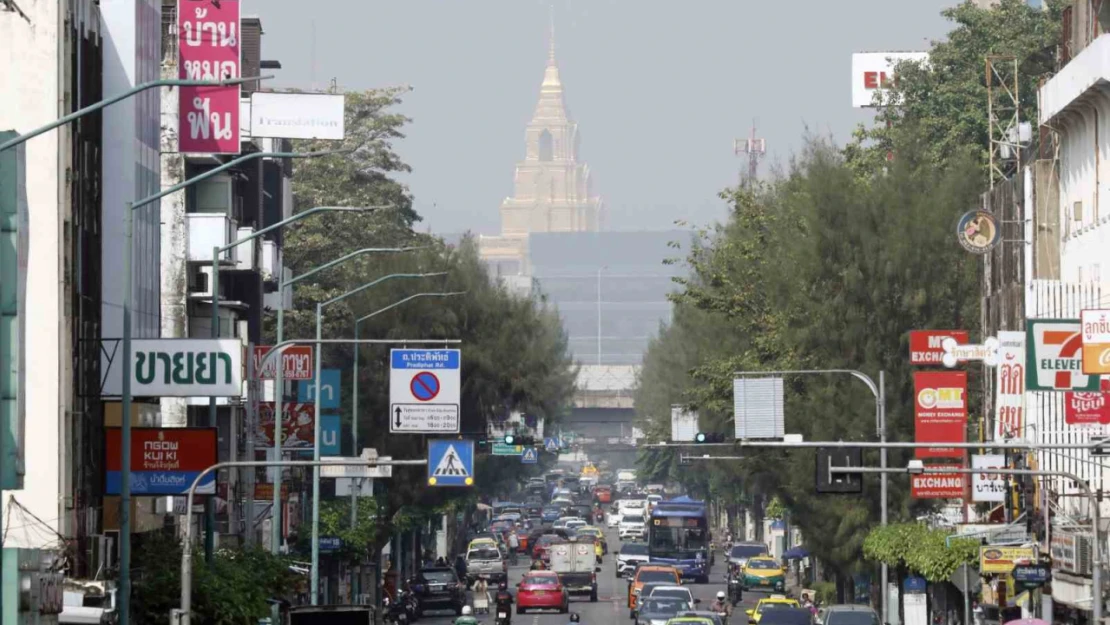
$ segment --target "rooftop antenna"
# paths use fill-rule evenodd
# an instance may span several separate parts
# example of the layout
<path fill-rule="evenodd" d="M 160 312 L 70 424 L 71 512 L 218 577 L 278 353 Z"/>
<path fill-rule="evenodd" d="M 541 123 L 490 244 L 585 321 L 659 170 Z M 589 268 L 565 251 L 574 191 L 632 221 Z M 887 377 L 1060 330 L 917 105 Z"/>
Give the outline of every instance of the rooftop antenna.
<path fill-rule="evenodd" d="M 311 91 L 317 91 L 317 86 L 316 77 L 317 73 L 316 50 L 316 23 L 313 18 L 310 25 L 310 75 Z"/>
<path fill-rule="evenodd" d="M 741 186 L 749 186 L 756 180 L 759 161 L 764 157 L 766 150 L 766 141 L 762 138 L 757 138 L 756 133 L 756 123 L 754 118 L 749 137 L 745 139 L 734 139 L 734 154 L 738 156 L 742 154 L 746 154 L 748 158 L 748 169 L 746 179 L 741 172 Z"/>

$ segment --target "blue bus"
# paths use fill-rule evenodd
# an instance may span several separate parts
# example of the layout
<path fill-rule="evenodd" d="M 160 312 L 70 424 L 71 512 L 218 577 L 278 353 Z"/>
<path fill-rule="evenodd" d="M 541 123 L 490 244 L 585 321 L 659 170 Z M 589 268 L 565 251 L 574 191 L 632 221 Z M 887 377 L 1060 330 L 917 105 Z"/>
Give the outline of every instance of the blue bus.
<path fill-rule="evenodd" d="M 680 571 L 683 578 L 692 578 L 699 583 L 707 583 L 710 570 L 709 536 L 707 504 L 684 496 L 668 501 L 658 502 L 651 511 L 648 523 L 648 553 L 650 562 L 675 566 Z"/>

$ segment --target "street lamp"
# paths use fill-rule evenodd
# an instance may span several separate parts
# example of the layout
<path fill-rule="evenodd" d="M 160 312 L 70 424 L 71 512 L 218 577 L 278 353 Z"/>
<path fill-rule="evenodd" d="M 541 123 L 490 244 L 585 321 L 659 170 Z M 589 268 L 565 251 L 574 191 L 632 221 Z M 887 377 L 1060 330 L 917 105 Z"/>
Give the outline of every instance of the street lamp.
<path fill-rule="evenodd" d="M 120 503 L 120 566 L 118 594 L 120 609 L 119 617 L 120 625 L 129 625 L 131 579 L 130 574 L 131 551 L 130 546 L 131 521 L 130 516 L 131 488 L 131 371 L 132 365 L 131 334 L 132 296 L 133 216 L 134 210 L 152 203 L 167 195 L 174 193 L 211 177 L 240 163 L 264 157 L 291 158 L 308 158 L 350 152 L 350 149 L 303 153 L 289 152 L 257 152 L 241 156 L 217 167 L 142 199 L 126 203 L 124 215 L 124 272 L 123 323 L 121 382 L 121 472 Z M 210 511 L 208 518 L 210 528 L 214 509 L 209 501 L 205 508 Z M 294 217 L 301 218 L 307 211 Z"/>
<path fill-rule="evenodd" d="M 395 248 L 362 248 L 279 283 L 279 301 L 282 302 L 277 311 L 276 334 L 276 342 L 280 344 L 283 340 L 284 312 L 284 297 L 285 289 L 326 269 L 336 266 L 352 259 L 366 254 L 396 252 L 405 252 L 426 249 L 432 246 L 411 246 Z M 276 555 L 279 551 L 281 539 L 281 488 L 282 476 L 279 469 L 274 476 L 271 518 L 271 553 Z M 283 413 L 284 393 L 283 367 L 275 365 L 275 407 L 276 423 L 280 423 L 280 417 Z M 282 458 L 282 427 L 274 427 L 273 455 L 276 460 Z M 358 346 L 356 342 L 356 360 Z"/>
<path fill-rule="evenodd" d="M 355 340 L 360 338 L 359 329 L 362 322 L 415 299 L 426 297 L 449 297 L 466 294 L 465 290 L 457 292 L 422 292 L 408 296 L 391 304 L 360 317 L 355 320 Z M 352 454 L 358 454 L 359 450 L 358 440 L 359 402 L 359 348 L 360 344 L 356 342 L 354 349 L 353 388 L 352 447 Z M 354 528 L 356 524 L 357 498 L 361 490 L 361 478 L 352 478 L 355 486 L 352 490 L 351 499 L 351 527 Z"/>
<path fill-rule="evenodd" d="M 328 300 L 316 304 L 316 343 L 314 370 L 316 388 L 315 399 L 314 440 L 313 461 L 320 461 L 321 423 L 320 417 L 321 389 L 321 349 L 319 343 L 322 339 L 322 316 L 324 307 L 336 303 L 385 281 L 396 278 L 422 278 L 448 275 L 447 272 L 413 274 L 409 273 L 390 274 L 376 279 Z M 311 551 L 311 605 L 318 605 L 319 599 L 319 518 L 320 496 L 320 474 L 318 465 L 313 468 L 312 538 Z M 280 424 L 282 414 L 275 415 L 275 423 Z"/>

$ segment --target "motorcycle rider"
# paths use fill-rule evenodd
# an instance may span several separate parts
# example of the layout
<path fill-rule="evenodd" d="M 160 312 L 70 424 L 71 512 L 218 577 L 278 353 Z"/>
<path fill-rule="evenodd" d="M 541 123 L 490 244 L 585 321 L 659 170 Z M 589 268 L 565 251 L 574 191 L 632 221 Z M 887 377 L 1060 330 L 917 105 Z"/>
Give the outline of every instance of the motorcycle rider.
<path fill-rule="evenodd" d="M 478 625 L 478 621 L 472 614 L 472 608 L 469 606 L 463 606 L 460 616 L 453 621 L 454 625 Z"/>
<path fill-rule="evenodd" d="M 731 615 L 731 610 L 732 606 L 728 600 L 724 591 L 718 591 L 716 595 L 716 600 L 711 604 L 710 609 L 712 611 L 723 615 L 724 620 L 727 620 Z"/>
<path fill-rule="evenodd" d="M 511 623 L 512 607 L 514 600 L 512 594 L 509 592 L 507 582 L 503 581 L 499 583 L 497 594 L 495 598 L 496 612 L 498 617 L 503 612 L 506 618 L 496 620 L 507 625 Z"/>
<path fill-rule="evenodd" d="M 569 621 L 574 624 L 580 623 L 580 617 L 578 613 L 575 612 L 570 614 Z"/>

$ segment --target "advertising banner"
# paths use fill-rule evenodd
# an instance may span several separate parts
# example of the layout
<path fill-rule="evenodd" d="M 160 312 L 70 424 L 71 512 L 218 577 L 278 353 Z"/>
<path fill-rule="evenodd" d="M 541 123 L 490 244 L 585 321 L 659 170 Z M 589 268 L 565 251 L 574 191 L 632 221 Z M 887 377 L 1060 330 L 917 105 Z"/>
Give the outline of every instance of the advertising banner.
<path fill-rule="evenodd" d="M 980 551 L 980 573 L 985 574 L 1009 574 L 1017 563 L 1030 563 L 1036 560 L 1036 547 L 1030 547 L 981 546 Z"/>
<path fill-rule="evenodd" d="M 957 473 L 931 473 L 911 475 L 911 496 L 916 499 L 949 499 L 962 498 L 964 494 L 965 474 Z M 951 465 L 943 468 L 960 469 L 963 467 L 956 465 Z"/>
<path fill-rule="evenodd" d="M 314 354 L 312 345 L 292 345 L 282 351 L 280 358 L 283 364 L 283 380 L 287 381 L 298 380 L 312 380 L 314 376 Z M 276 357 L 267 361 L 266 366 L 262 370 L 262 362 L 273 346 L 256 346 L 253 351 L 254 367 L 255 374 L 262 380 L 274 380 L 276 375 Z"/>
<path fill-rule="evenodd" d="M 217 428 L 139 428 L 133 427 L 131 431 L 131 493 L 137 496 L 185 495 L 193 481 L 205 469 L 217 463 Z M 122 438 L 120 428 L 106 428 L 105 463 L 106 468 L 105 493 L 111 495 L 119 495 L 122 484 Z M 215 471 L 203 479 L 195 492 L 199 494 L 214 494 Z"/>
<path fill-rule="evenodd" d="M 240 1 L 178 0 L 177 22 L 179 78 L 197 80 L 223 80 L 239 78 L 241 63 Z M 183 153 L 209 153 L 238 154 L 240 150 L 240 85 L 210 87 L 180 87 L 179 96 L 178 127 L 179 151 Z"/>
<path fill-rule="evenodd" d="M 966 441 L 967 403 L 967 374 L 963 371 L 918 371 L 914 373 L 915 393 L 915 443 L 962 442 Z M 964 458 L 963 450 L 955 448 L 917 448 L 915 452 L 915 458 Z"/>
<path fill-rule="evenodd" d="M 340 140 L 344 139 L 344 95 L 323 93 L 284 93 L 257 91 L 251 94 L 251 137 Z"/>
<path fill-rule="evenodd" d="M 972 501 L 977 502 L 1005 502 L 1007 489 L 1006 484 L 1006 476 L 999 474 L 975 473 L 972 477 Z M 1005 456 L 1000 454 L 971 455 L 971 464 L 973 469 L 1000 469 L 1006 467 Z"/>
<path fill-rule="evenodd" d="M 1069 425 L 1103 425 L 1110 424 L 1110 393 L 1102 392 L 1065 392 L 1065 422 Z"/>
<path fill-rule="evenodd" d="M 994 441 L 1008 440 L 1020 436 L 1024 427 L 1025 405 L 1025 377 L 1026 373 L 1025 352 L 1025 344 L 1026 336 L 1024 332 L 1010 331 L 999 331 L 998 336 L 998 363 L 996 367 Z"/>
<path fill-rule="evenodd" d="M 243 345 L 239 339 L 136 339 L 132 341 L 131 391 L 134 397 L 237 397 L 243 395 Z M 119 350 L 116 357 L 109 361 L 102 392 L 103 396 L 119 396 L 122 392 L 122 350 Z"/>
<path fill-rule="evenodd" d="M 969 332 L 964 330 L 916 330 L 909 333 L 910 361 L 911 365 L 941 365 L 945 351 L 942 346 L 944 339 L 953 338 L 959 344 L 963 345 L 969 343 Z"/>
<path fill-rule="evenodd" d="M 1082 370 L 1083 374 L 1097 375 L 1110 374 L 1110 310 L 1081 310 L 1082 346 L 1083 353 L 1082 360 Z"/>
<path fill-rule="evenodd" d="M 852 107 L 857 108 L 865 108 L 874 106 L 874 94 L 889 86 L 894 77 L 894 69 L 899 62 L 906 61 L 928 61 L 928 52 L 871 52 L 869 53 L 853 53 L 851 64 L 852 86 Z"/>
<path fill-rule="evenodd" d="M 1080 321 L 1076 319 L 1031 319 L 1026 322 L 1027 327 L 1026 368 L 1027 391 L 1099 391 L 1099 376 L 1083 374 L 1082 353 L 1082 334 L 1080 330 Z"/>
<path fill-rule="evenodd" d="M 315 440 L 315 408 L 314 404 L 284 402 L 283 407 L 282 430 L 282 449 L 293 449 L 314 448 Z M 275 402 L 260 402 L 259 407 L 259 415 L 258 430 L 256 434 L 256 445 L 272 447 L 274 443 L 275 409 Z"/>

